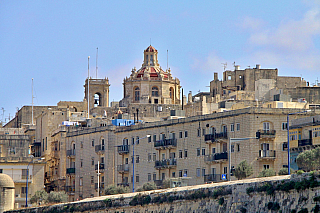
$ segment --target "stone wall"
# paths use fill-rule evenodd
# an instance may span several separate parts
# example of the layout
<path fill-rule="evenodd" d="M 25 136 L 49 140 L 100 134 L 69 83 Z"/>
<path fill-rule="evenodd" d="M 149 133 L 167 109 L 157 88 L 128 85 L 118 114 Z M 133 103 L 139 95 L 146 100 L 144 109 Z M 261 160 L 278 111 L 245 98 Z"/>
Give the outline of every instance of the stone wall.
<path fill-rule="evenodd" d="M 306 173 L 301 175 L 283 176 L 276 176 L 272 177 L 228 182 L 175 188 L 137 193 L 131 193 L 120 195 L 98 197 L 85 199 L 81 201 L 42 207 L 11 211 L 7 211 L 7 213 L 20 212 L 28 213 L 35 212 L 106 212 L 114 213 L 119 212 L 149 212 L 147 213 L 182 212 L 319 212 L 320 202 L 320 177 L 319 172 L 311 173 Z"/>

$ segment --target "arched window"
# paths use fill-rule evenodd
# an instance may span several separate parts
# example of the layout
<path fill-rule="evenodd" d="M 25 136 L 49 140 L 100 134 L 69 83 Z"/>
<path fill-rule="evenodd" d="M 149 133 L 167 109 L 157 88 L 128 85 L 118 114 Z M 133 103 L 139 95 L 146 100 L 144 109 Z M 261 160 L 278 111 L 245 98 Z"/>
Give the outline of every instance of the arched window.
<path fill-rule="evenodd" d="M 159 92 L 157 87 L 155 86 L 153 86 L 152 89 L 152 96 L 157 97 L 159 96 Z"/>
<path fill-rule="evenodd" d="M 101 97 L 100 93 L 96 93 L 94 96 L 94 107 L 101 106 Z"/>
<path fill-rule="evenodd" d="M 140 99 L 140 91 L 139 87 L 136 87 L 134 90 L 134 99 L 135 101 L 139 101 Z"/>
<path fill-rule="evenodd" d="M 172 100 L 172 104 L 174 104 L 174 89 L 171 87 L 170 86 L 169 93 L 170 99 Z"/>

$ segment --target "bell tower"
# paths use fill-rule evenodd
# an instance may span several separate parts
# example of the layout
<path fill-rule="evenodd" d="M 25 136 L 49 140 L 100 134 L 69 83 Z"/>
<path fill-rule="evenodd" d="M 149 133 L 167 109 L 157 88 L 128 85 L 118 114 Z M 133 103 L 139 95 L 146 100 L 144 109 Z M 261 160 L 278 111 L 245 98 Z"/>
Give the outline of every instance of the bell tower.
<path fill-rule="evenodd" d="M 110 86 L 108 78 L 102 79 L 94 79 L 90 78 L 89 81 L 89 108 L 91 109 L 95 107 L 109 107 L 109 86 Z M 88 77 L 85 81 L 85 86 L 84 84 L 85 90 L 85 100 L 88 101 Z"/>

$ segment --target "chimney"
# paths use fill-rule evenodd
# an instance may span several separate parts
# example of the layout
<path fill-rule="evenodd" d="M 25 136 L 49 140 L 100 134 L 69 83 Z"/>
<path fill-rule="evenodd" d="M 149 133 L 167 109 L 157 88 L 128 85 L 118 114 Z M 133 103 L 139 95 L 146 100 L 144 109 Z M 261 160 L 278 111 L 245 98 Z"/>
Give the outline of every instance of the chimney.
<path fill-rule="evenodd" d="M 261 65 L 260 64 L 256 64 L 256 69 L 261 69 Z"/>
<path fill-rule="evenodd" d="M 191 103 L 192 101 L 192 91 L 189 91 L 188 96 L 188 103 Z"/>
<path fill-rule="evenodd" d="M 217 81 L 218 81 L 218 73 L 216 71 L 214 74 L 214 80 Z"/>

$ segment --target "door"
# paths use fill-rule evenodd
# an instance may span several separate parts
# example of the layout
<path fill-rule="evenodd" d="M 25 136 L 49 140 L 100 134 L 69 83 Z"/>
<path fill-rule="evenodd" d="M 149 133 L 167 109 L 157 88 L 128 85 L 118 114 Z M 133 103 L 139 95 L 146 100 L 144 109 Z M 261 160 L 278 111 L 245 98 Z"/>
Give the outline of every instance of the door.
<path fill-rule="evenodd" d="M 262 157 L 269 157 L 269 143 L 263 143 L 262 145 L 261 143 Z"/>

